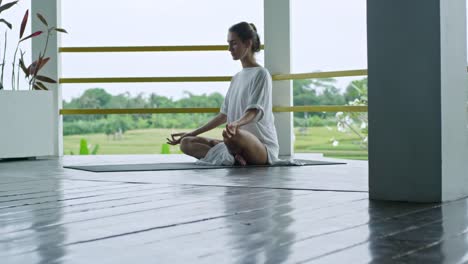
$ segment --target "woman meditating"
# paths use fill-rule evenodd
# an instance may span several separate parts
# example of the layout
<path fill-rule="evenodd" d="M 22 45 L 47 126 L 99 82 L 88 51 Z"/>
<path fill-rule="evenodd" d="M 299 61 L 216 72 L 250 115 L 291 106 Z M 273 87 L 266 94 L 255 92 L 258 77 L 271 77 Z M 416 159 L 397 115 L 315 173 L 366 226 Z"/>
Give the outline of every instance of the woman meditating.
<path fill-rule="evenodd" d="M 171 134 L 171 139 L 167 139 L 169 144 L 174 145 L 180 144 L 180 149 L 184 153 L 200 160 L 199 162 L 217 165 L 229 165 L 238 164 L 243 166 L 248 165 L 260 165 L 271 164 L 278 160 L 279 148 L 272 110 L 272 80 L 268 70 L 256 63 L 255 53 L 260 51 L 260 40 L 254 24 L 242 22 L 229 27 L 228 38 L 229 50 L 234 60 L 240 60 L 243 69 L 233 76 L 219 114 L 206 124 L 191 132 Z M 214 139 L 197 136 L 228 122 L 222 133 L 223 141 Z"/>

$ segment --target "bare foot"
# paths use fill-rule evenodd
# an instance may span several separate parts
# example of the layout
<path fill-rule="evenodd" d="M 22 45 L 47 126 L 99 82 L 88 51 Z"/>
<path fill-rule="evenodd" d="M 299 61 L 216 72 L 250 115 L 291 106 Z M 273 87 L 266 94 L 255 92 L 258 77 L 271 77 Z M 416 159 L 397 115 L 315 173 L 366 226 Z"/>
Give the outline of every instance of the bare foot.
<path fill-rule="evenodd" d="M 242 166 L 246 166 L 247 164 L 246 159 L 245 161 L 244 157 L 239 154 L 237 154 L 234 156 L 236 161 Z"/>

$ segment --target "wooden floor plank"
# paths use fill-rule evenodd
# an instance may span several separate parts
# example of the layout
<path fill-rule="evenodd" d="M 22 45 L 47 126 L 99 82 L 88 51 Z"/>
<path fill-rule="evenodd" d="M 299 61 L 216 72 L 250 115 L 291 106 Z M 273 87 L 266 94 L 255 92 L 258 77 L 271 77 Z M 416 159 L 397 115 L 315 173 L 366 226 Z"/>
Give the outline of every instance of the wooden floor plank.
<path fill-rule="evenodd" d="M 33 200 L 43 198 L 52 197 L 56 197 L 59 192 L 61 196 L 66 196 L 78 194 L 97 193 L 104 191 L 123 189 L 128 188 L 133 186 L 126 184 L 114 183 L 110 184 L 95 186 L 97 185 L 90 186 L 80 187 L 66 188 L 62 185 L 60 189 L 53 190 L 49 189 L 40 191 L 41 190 L 36 190 L 32 192 L 24 192 L 19 194 L 1 195 L 0 198 L 0 205 L 7 202 L 24 201 Z"/>
<path fill-rule="evenodd" d="M 165 187 L 150 185 L 145 184 L 138 189 L 130 189 L 115 191 L 111 193 L 92 195 L 89 194 L 75 195 L 66 199 L 60 195 L 52 198 L 46 198 L 48 200 L 31 202 L 31 204 L 26 204 L 5 208 L 0 211 L 0 215 L 5 217 L 9 216 L 18 215 L 30 212 L 41 214 L 41 211 L 46 210 L 52 211 L 56 208 L 58 212 L 63 208 L 71 207 L 76 208 L 81 205 L 90 205 L 92 206 L 97 204 L 117 202 L 127 200 L 133 198 L 143 197 L 151 195 L 166 195 L 169 193 L 173 193 L 172 187 L 167 186 Z"/>

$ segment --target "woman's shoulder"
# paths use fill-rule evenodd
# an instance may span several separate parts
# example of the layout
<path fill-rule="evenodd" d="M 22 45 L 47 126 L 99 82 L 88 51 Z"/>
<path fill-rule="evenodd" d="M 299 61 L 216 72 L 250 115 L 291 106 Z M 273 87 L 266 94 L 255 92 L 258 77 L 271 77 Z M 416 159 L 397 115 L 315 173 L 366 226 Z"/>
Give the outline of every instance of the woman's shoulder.
<path fill-rule="evenodd" d="M 259 66 L 256 73 L 256 79 L 260 81 L 260 80 L 271 79 L 271 76 L 267 68 Z"/>
<path fill-rule="evenodd" d="M 262 66 L 256 66 L 258 67 L 247 68 L 247 71 L 251 71 L 255 76 L 260 77 L 269 77 L 271 76 L 267 68 L 266 68 Z"/>
<path fill-rule="evenodd" d="M 265 67 L 261 66 L 256 66 L 258 67 L 252 67 L 244 68 L 233 76 L 233 80 L 237 79 L 258 81 L 266 79 L 271 79 L 271 76 L 269 72 Z"/>
<path fill-rule="evenodd" d="M 259 69 L 259 74 L 266 75 L 268 75 L 269 77 L 270 74 L 267 68 L 266 68 L 262 66 L 258 67 Z"/>

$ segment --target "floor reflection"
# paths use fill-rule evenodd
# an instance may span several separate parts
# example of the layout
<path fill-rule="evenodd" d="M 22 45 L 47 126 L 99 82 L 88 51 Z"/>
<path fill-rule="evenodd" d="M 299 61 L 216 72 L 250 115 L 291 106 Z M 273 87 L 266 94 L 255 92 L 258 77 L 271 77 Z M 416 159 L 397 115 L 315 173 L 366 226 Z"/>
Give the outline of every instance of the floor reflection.
<path fill-rule="evenodd" d="M 0 195 L 4 202 L 0 205 L 4 205 L 0 210 L 0 227 L 2 240 L 0 249 L 2 257 L 2 263 L 38 263 L 40 264 L 61 263 L 66 251 L 63 245 L 66 238 L 66 230 L 60 225 L 56 225 L 63 217 L 63 187 L 60 179 L 54 180 L 50 177 L 45 181 L 38 181 L 34 183 L 26 183 L 25 187 L 15 194 L 10 196 Z"/>
<path fill-rule="evenodd" d="M 55 201 L 53 210 L 48 210 L 47 215 L 43 215 L 41 211 L 33 209 L 32 212 L 34 219 L 34 223 L 31 228 L 36 231 L 37 251 L 40 258 L 38 262 L 40 264 L 44 264 L 51 263 L 55 264 L 62 263 L 63 257 L 67 254 L 64 245 L 66 237 L 66 231 L 61 224 L 57 224 L 63 219 L 63 206 L 62 199 L 63 201 L 62 185 L 60 181 L 55 181 L 50 187 L 53 192 L 53 196 L 49 198 Z M 54 226 L 48 230 L 43 228 L 49 226 Z"/>
<path fill-rule="evenodd" d="M 446 263 L 468 263 L 468 209 L 467 200 L 464 199 L 456 202 L 457 206 L 442 206 L 442 212 L 444 219 L 442 225 L 446 239 L 440 244 L 440 251 L 443 252 L 446 257 Z"/>
<path fill-rule="evenodd" d="M 466 238 L 468 223 L 466 199 L 449 203 L 431 205 L 404 203 L 380 202 L 370 202 L 369 213 L 371 220 L 369 224 L 370 236 L 369 251 L 373 263 L 381 263 L 390 259 L 403 263 L 460 263 L 466 257 L 468 250 L 468 244 Z M 409 212 L 411 208 L 411 213 L 405 214 L 405 210 Z"/>
<path fill-rule="evenodd" d="M 230 237 L 229 246 L 232 251 L 232 258 L 238 263 L 284 263 L 287 259 L 290 253 L 290 247 L 286 246 L 279 247 L 280 244 L 294 239 L 295 234 L 288 229 L 294 220 L 291 215 L 293 208 L 291 205 L 292 197 L 292 192 L 287 190 L 269 189 L 238 188 L 235 193 L 227 189 L 225 201 L 225 214 L 237 213 L 236 215 L 226 218 L 227 224 L 230 228 Z M 269 170 L 258 169 L 256 174 L 251 172 L 253 170 L 245 171 L 245 177 L 250 177 L 251 186 L 267 186 L 271 179 L 270 175 L 265 174 Z M 227 173 L 227 179 L 238 177 L 241 172 L 238 170 L 232 170 Z M 233 195 L 239 195 L 240 199 L 235 200 L 228 198 Z"/>

